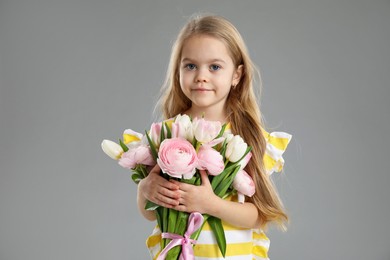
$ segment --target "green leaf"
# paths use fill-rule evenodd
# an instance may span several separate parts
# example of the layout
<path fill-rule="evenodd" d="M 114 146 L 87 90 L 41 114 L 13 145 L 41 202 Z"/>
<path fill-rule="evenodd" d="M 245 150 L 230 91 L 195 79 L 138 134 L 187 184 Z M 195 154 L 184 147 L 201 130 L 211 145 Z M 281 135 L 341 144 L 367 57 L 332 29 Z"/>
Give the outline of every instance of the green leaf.
<path fill-rule="evenodd" d="M 178 232 L 176 231 L 178 224 L 178 220 L 179 216 L 181 213 L 176 210 L 172 209 L 169 209 L 168 212 L 169 212 L 168 221 L 168 225 L 167 232 L 169 233 L 173 233 L 178 234 Z M 181 251 L 181 247 L 177 247 L 179 246 L 172 248 L 168 253 L 166 257 L 166 259 L 178 259 L 178 255 L 179 256 Z M 183 235 L 185 231 L 183 229 Z"/>
<path fill-rule="evenodd" d="M 164 124 L 161 124 L 160 139 L 160 143 L 164 141 L 165 137 Z"/>
<path fill-rule="evenodd" d="M 158 225 L 161 231 L 162 230 L 163 230 L 161 218 L 162 217 L 161 212 L 161 208 L 157 208 L 155 212 L 156 212 L 156 217 Z"/>
<path fill-rule="evenodd" d="M 207 220 L 209 224 L 211 229 L 212 230 L 217 241 L 218 246 L 223 257 L 225 257 L 226 251 L 226 239 L 224 231 L 222 224 L 221 219 L 211 216 Z"/>
<path fill-rule="evenodd" d="M 170 128 L 169 128 L 167 123 L 165 122 L 164 124 L 166 128 L 167 134 L 168 135 L 166 135 L 168 139 L 172 138 L 172 134 Z"/>
<path fill-rule="evenodd" d="M 145 209 L 148 210 L 155 210 L 160 207 L 160 206 L 148 200 L 145 205 Z"/>
<path fill-rule="evenodd" d="M 177 218 L 177 221 L 175 233 L 181 235 L 183 235 L 187 227 L 188 217 L 189 217 L 189 213 L 179 211 Z"/>
<path fill-rule="evenodd" d="M 194 136 L 192 143 L 193 147 L 195 147 L 196 148 L 198 144 L 198 142 Z"/>
<path fill-rule="evenodd" d="M 232 172 L 222 180 L 214 190 L 214 192 L 217 196 L 222 197 L 223 197 L 226 192 L 231 185 L 236 175 L 240 168 L 240 166 L 238 165 L 236 165 L 233 171 L 234 172 Z"/>
<path fill-rule="evenodd" d="M 140 174 L 136 173 L 133 173 L 131 177 L 133 181 L 137 184 L 141 181 L 142 177 L 141 178 Z"/>
<path fill-rule="evenodd" d="M 139 169 L 141 176 L 142 174 L 142 179 L 148 176 L 148 171 L 147 173 L 146 166 L 144 165 L 139 165 Z"/>
<path fill-rule="evenodd" d="M 216 138 L 219 138 L 223 136 L 223 132 L 224 133 L 227 126 L 227 123 L 224 123 L 222 126 L 221 130 Z"/>
<path fill-rule="evenodd" d="M 168 209 L 164 207 L 161 207 L 162 211 L 162 220 L 163 230 L 167 230 L 168 228 Z M 164 249 L 167 244 L 167 239 L 163 239 L 163 246 L 165 247 L 163 247 Z"/>
<path fill-rule="evenodd" d="M 149 135 L 147 131 L 145 129 L 145 132 L 149 145 L 150 146 L 152 155 L 155 161 L 157 160 L 158 156 L 157 151 L 155 145 L 152 140 L 151 140 Z"/>
<path fill-rule="evenodd" d="M 211 182 L 212 189 L 215 190 L 216 188 L 220 183 L 222 181 L 230 174 L 234 171 L 234 167 L 236 166 L 232 165 L 228 164 L 228 165 L 223 171 L 223 172 L 216 176 L 214 176 Z"/>
<path fill-rule="evenodd" d="M 177 221 L 178 211 L 173 209 L 170 209 L 169 212 L 168 221 L 168 225 L 167 232 L 170 233 L 174 233 L 175 231 L 176 223 Z"/>
<path fill-rule="evenodd" d="M 119 143 L 125 153 L 126 152 L 130 149 L 126 146 L 126 143 L 125 145 L 121 139 L 119 139 Z"/>
<path fill-rule="evenodd" d="M 225 139 L 222 145 L 220 152 L 222 156 L 224 161 L 226 160 L 225 154 L 226 152 L 227 143 L 227 139 Z"/>

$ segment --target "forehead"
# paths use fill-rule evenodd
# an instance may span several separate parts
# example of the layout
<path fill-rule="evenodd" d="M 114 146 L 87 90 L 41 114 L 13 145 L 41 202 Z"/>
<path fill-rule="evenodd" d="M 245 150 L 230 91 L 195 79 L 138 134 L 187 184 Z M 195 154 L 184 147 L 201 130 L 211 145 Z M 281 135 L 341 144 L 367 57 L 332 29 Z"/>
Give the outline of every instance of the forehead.
<path fill-rule="evenodd" d="M 221 40 L 215 37 L 210 36 L 206 35 L 197 35 L 189 38 L 184 41 L 181 54 L 181 60 L 188 59 L 196 61 L 205 61 L 210 60 L 221 59 L 227 62 L 229 61 L 232 62 L 231 56 L 229 51 L 225 43 Z"/>

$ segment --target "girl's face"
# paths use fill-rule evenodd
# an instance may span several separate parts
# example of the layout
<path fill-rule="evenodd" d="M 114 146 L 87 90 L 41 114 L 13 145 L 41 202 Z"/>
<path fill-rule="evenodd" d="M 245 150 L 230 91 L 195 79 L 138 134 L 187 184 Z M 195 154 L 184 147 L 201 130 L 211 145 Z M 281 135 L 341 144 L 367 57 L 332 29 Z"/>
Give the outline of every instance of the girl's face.
<path fill-rule="evenodd" d="M 223 117 L 225 114 L 225 104 L 232 85 L 238 84 L 242 73 L 242 65 L 236 68 L 224 43 L 216 38 L 204 35 L 194 36 L 186 40 L 182 49 L 179 72 L 180 76 L 180 85 L 183 92 L 192 102 L 192 106 L 190 110 L 193 116 L 198 116 L 202 113 L 205 113 L 206 117 Z"/>

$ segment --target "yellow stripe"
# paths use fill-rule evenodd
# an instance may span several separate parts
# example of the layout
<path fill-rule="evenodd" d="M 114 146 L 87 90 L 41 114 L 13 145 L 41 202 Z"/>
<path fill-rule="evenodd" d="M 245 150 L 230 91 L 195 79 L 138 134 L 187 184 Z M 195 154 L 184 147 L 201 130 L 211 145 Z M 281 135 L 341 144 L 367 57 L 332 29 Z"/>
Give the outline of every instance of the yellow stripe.
<path fill-rule="evenodd" d="M 260 246 L 253 246 L 252 253 L 257 256 L 264 258 L 267 258 L 268 256 L 267 254 L 268 250 L 267 248 Z"/>
<path fill-rule="evenodd" d="M 271 170 L 275 165 L 277 161 L 273 159 L 270 155 L 266 154 L 264 155 L 264 159 L 263 159 L 266 170 Z"/>
<path fill-rule="evenodd" d="M 283 151 L 286 150 L 288 144 L 290 140 L 287 138 L 283 138 L 279 137 L 271 136 L 271 134 L 266 131 L 262 128 L 261 127 L 263 134 L 264 138 L 266 139 L 267 143 L 271 144 L 278 149 L 283 150 Z"/>
<path fill-rule="evenodd" d="M 253 233 L 253 239 L 256 240 L 269 240 L 269 238 L 264 234 L 266 233 L 259 233 L 261 234 L 254 232 Z"/>
<path fill-rule="evenodd" d="M 275 137 L 270 135 L 268 140 L 267 142 L 271 144 L 275 147 L 280 150 L 286 150 L 288 144 L 290 140 L 287 138 Z"/>
<path fill-rule="evenodd" d="M 248 228 L 242 228 L 234 226 L 233 226 L 225 222 L 222 222 L 222 223 L 224 230 L 248 230 Z M 210 225 L 206 222 L 203 227 L 202 230 L 203 232 L 203 230 L 210 231 L 211 229 Z"/>
<path fill-rule="evenodd" d="M 159 242 L 160 244 L 161 239 L 161 235 L 153 235 L 149 237 L 148 237 L 146 241 L 146 244 L 148 248 L 149 248 L 156 246 Z"/>
<path fill-rule="evenodd" d="M 222 256 L 218 247 L 218 245 L 202 244 L 196 244 L 194 248 L 194 255 L 200 257 L 207 257 L 211 258 L 222 257 Z M 226 248 L 226 255 L 224 256 L 231 256 L 244 255 L 251 254 L 252 252 L 253 244 L 252 242 L 248 242 L 246 243 L 242 243 L 228 244 Z"/>
<path fill-rule="evenodd" d="M 140 140 L 137 136 L 128 134 L 123 134 L 123 137 L 124 141 L 122 141 L 126 144 L 128 144 L 134 141 L 140 141 Z"/>

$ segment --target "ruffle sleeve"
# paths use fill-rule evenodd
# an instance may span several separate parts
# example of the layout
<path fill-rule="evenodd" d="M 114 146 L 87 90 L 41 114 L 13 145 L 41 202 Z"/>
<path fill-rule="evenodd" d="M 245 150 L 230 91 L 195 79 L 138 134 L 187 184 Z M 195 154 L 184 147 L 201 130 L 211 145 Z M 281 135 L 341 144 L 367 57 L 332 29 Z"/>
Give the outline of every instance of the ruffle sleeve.
<path fill-rule="evenodd" d="M 263 134 L 266 140 L 266 151 L 264 157 L 264 162 L 266 171 L 269 175 L 275 172 L 281 172 L 283 168 L 284 164 L 284 160 L 282 156 L 286 149 L 291 139 L 292 135 L 284 132 L 273 132 L 269 133 L 263 130 Z"/>

